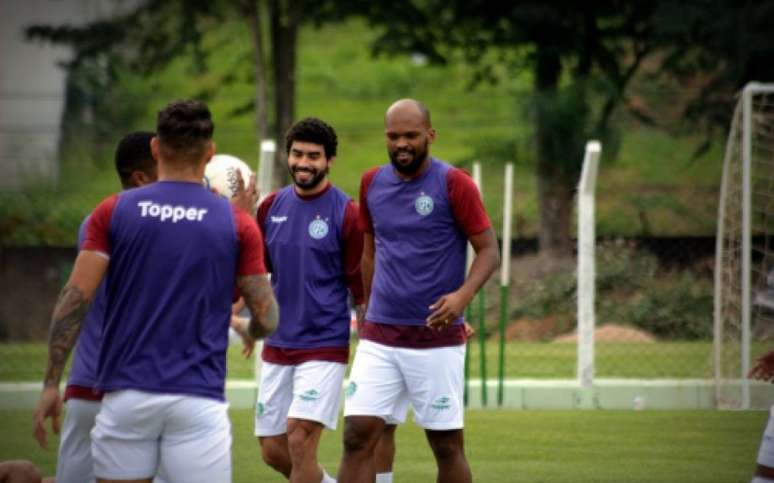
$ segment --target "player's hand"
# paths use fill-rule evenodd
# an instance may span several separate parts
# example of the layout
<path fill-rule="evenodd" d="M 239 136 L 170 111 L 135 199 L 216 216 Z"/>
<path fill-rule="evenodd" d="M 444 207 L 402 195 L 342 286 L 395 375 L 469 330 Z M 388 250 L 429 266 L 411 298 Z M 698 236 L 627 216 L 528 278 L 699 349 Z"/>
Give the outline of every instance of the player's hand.
<path fill-rule="evenodd" d="M 259 195 L 256 185 L 256 175 L 252 173 L 246 186 L 240 170 L 235 170 L 237 181 L 237 188 L 230 201 L 235 205 L 254 216 L 256 212 Z"/>
<path fill-rule="evenodd" d="M 44 388 L 33 416 L 34 422 L 34 430 L 33 434 L 39 445 L 44 449 L 48 449 L 47 436 L 45 425 L 46 418 L 50 417 L 52 420 L 52 429 L 55 434 L 59 434 L 61 425 L 62 404 L 59 388 L 54 386 Z"/>
<path fill-rule="evenodd" d="M 475 334 L 475 330 L 468 322 L 464 322 L 464 333 L 466 340 L 471 338 Z"/>
<path fill-rule="evenodd" d="M 757 359 L 755 366 L 748 372 L 748 377 L 761 380 L 774 382 L 774 350 Z"/>
<path fill-rule="evenodd" d="M 256 341 L 250 336 L 248 331 L 249 319 L 241 317 L 232 314 L 230 325 L 241 338 L 243 343 L 242 353 L 247 359 L 251 356 L 254 350 Z"/>
<path fill-rule="evenodd" d="M 426 320 L 426 325 L 437 330 L 445 330 L 456 320 L 461 316 L 468 302 L 459 291 L 456 291 L 442 296 L 433 304 L 429 307 L 432 312 Z"/>

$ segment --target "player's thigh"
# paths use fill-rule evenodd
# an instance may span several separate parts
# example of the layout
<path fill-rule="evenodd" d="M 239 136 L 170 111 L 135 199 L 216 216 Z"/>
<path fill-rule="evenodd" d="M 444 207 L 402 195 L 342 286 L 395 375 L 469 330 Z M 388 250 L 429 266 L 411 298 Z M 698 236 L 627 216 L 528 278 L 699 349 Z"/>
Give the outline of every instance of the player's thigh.
<path fill-rule="evenodd" d="M 397 411 L 397 407 L 405 394 L 406 384 L 399 368 L 394 359 L 395 348 L 361 339 L 358 345 L 349 376 L 349 382 L 345 390 L 345 416 L 375 416 L 386 419 Z"/>
<path fill-rule="evenodd" d="M 204 397 L 188 396 L 179 396 L 177 401 L 169 406 L 164 429 L 161 436 L 159 473 L 168 477 L 173 481 L 184 481 L 188 483 L 229 483 L 231 479 L 231 450 L 232 442 L 230 421 L 228 417 L 228 403 Z"/>
<path fill-rule="evenodd" d="M 398 355 L 401 370 L 405 378 L 410 402 L 414 412 L 414 420 L 422 428 L 432 430 L 446 430 L 461 429 L 463 425 L 464 402 L 463 404 L 465 345 L 427 349 L 401 349 Z"/>
<path fill-rule="evenodd" d="M 171 400 L 169 396 L 130 390 L 122 390 L 106 394 L 102 402 L 91 437 L 95 477 L 114 480 L 128 480 L 148 478 L 154 475 L 158 466 L 159 456 L 159 440 L 165 424 L 165 415 L 167 406 Z"/>
<path fill-rule="evenodd" d="M 293 398 L 287 417 L 319 423 L 332 430 L 336 429 L 342 393 L 342 385 L 347 365 L 339 363 L 326 361 L 309 361 L 296 366 L 293 378 Z"/>
<path fill-rule="evenodd" d="M 295 370 L 295 366 L 289 365 L 282 365 L 264 362 L 262 366 L 258 393 L 255 410 L 255 436 L 262 437 L 276 436 L 287 433 L 287 422 L 288 412 L 293 399 L 293 377 Z"/>
<path fill-rule="evenodd" d="M 96 417 L 100 409 L 101 402 L 72 398 L 66 402 L 66 410 L 62 429 L 57 461 L 56 475 L 58 483 L 82 483 L 95 481 L 93 468 L 94 464 L 91 451 L 91 432 L 95 424 Z"/>

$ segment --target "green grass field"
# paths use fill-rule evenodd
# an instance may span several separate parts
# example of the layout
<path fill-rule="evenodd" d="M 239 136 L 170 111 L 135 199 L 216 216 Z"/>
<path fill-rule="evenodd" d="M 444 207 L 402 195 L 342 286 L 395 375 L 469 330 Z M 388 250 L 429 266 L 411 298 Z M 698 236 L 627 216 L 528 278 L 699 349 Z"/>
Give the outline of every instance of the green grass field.
<path fill-rule="evenodd" d="M 603 378 L 640 378 L 644 379 L 665 378 L 712 378 L 711 342 L 674 342 L 640 343 L 633 342 L 603 343 L 599 342 L 595 345 L 596 359 L 596 376 Z M 576 345 L 572 343 L 540 343 L 508 342 L 506 346 L 505 378 L 539 378 L 570 379 L 576 376 Z M 41 343 L 1 343 L 0 348 L 0 382 L 17 381 L 36 381 L 41 379 L 45 368 L 46 346 Z M 253 359 L 245 360 L 240 351 L 240 346 L 236 345 L 229 349 L 228 372 L 229 379 L 253 379 Z M 487 378 L 497 377 L 499 350 L 497 341 L 488 341 L 485 350 Z M 480 346 L 475 340 L 470 346 L 470 378 L 480 378 Z M 763 353 L 765 348 L 762 343 L 753 345 L 753 358 Z M 351 355 L 355 354 L 353 343 Z"/>
<path fill-rule="evenodd" d="M 766 416 L 765 412 L 673 411 L 467 411 L 466 416 L 466 452 L 476 481 L 491 483 L 500 482 L 536 482 L 685 483 L 694 482 L 745 483 L 750 480 Z M 253 437 L 253 417 L 250 409 L 230 412 L 233 426 L 233 482 L 280 482 L 284 480 L 262 463 L 258 446 Z M 54 474 L 56 456 L 55 448 L 47 451 L 38 448 L 31 435 L 31 411 L 0 411 L 3 428 L 0 444 L 0 460 L 22 458 L 33 460 L 47 474 Z M 397 452 L 394 469 L 396 482 L 419 483 L 434 481 L 435 467 L 423 433 L 410 421 L 397 431 Z M 321 443 L 320 460 L 330 473 L 335 474 L 341 453 L 341 424 L 335 433 L 325 432 Z"/>

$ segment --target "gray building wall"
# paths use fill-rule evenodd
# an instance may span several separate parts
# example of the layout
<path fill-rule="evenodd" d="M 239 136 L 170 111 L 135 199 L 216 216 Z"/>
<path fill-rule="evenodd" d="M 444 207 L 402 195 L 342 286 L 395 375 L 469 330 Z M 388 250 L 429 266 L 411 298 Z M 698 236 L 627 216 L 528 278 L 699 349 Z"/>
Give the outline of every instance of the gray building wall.
<path fill-rule="evenodd" d="M 113 2 L 102 0 L 0 0 L 0 173 L 0 190 L 20 190 L 29 182 L 47 180 L 55 184 L 58 180 L 59 165 L 58 150 L 60 135 L 60 124 L 64 106 L 66 73 L 58 64 L 70 57 L 69 49 L 37 41 L 27 42 L 24 33 L 25 28 L 34 24 L 67 24 L 78 25 L 102 16 L 111 11 Z"/>

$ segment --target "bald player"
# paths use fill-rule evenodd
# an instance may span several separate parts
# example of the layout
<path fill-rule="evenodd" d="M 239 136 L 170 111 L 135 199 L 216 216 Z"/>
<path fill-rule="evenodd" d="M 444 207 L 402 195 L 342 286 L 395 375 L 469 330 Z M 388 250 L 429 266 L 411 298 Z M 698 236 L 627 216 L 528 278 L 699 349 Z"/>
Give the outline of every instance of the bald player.
<path fill-rule="evenodd" d="M 345 396 L 344 452 L 338 478 L 341 483 L 375 481 L 374 450 L 387 420 L 393 422 L 404 400 L 408 400 L 413 410 L 415 423 L 424 429 L 437 464 L 439 482 L 471 482 L 472 476 L 464 453 L 463 434 L 463 375 L 465 350 L 464 309 L 500 263 L 496 238 L 474 182 L 465 172 L 431 156 L 430 147 L 436 137 L 429 110 L 417 100 L 403 99 L 390 106 L 385 115 L 385 132 L 389 163 L 368 171 L 362 176 L 360 194 L 360 218 L 364 236 L 362 267 L 366 300 L 366 313 Z M 476 253 L 469 274 L 465 276 L 466 245 L 469 240 Z"/>

